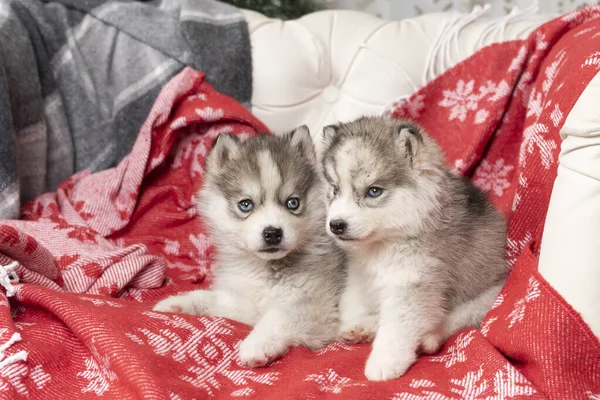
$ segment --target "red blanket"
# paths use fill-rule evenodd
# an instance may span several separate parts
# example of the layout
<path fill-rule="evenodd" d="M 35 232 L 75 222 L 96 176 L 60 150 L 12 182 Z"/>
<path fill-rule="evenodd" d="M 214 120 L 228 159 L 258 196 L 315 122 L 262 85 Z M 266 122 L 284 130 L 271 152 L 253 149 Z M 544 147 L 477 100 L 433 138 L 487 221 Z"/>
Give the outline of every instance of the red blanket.
<path fill-rule="evenodd" d="M 600 397 L 600 344 L 581 319 L 537 273 L 537 251 L 556 169 L 560 141 L 559 129 L 583 89 L 600 68 L 600 7 L 577 11 L 540 27 L 526 40 L 492 45 L 453 68 L 396 108 L 393 115 L 412 117 L 425 126 L 443 147 L 450 163 L 473 179 L 505 213 L 509 223 L 507 252 L 513 273 L 480 330 L 468 329 L 455 334 L 437 355 L 420 358 L 404 377 L 387 383 L 367 383 L 362 372 L 370 346 L 334 343 L 315 353 L 299 347 L 269 368 L 250 370 L 237 364 L 237 345 L 250 328 L 230 320 L 151 312 L 152 305 L 163 296 L 206 285 L 213 249 L 194 207 L 194 196 L 202 183 L 203 161 L 211 141 L 220 131 L 249 136 L 267 129 L 236 102 L 212 89 L 198 72 L 186 69 L 163 89 L 139 135 L 131 154 L 113 169 L 94 174 L 80 173 L 63 183 L 56 193 L 45 194 L 24 207 L 22 221 L 0 221 L 0 265 L 0 282 L 5 290 L 0 289 L 0 394 L 1 398 L 58 399 L 186 399 L 247 397 L 282 399 L 288 398 L 477 399 L 583 399 Z"/>

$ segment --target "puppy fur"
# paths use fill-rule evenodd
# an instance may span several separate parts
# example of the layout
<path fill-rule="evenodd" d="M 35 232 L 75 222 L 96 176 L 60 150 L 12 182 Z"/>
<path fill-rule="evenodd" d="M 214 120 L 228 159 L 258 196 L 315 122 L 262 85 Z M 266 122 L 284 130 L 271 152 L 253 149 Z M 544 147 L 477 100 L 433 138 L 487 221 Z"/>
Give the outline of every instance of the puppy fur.
<path fill-rule="evenodd" d="M 292 345 L 317 349 L 336 339 L 339 329 L 339 300 L 345 279 L 344 254 L 324 230 L 326 206 L 323 197 L 323 188 L 318 173 L 313 144 L 307 127 L 303 126 L 291 132 L 278 136 L 263 135 L 240 141 L 236 137 L 222 134 L 216 140 L 206 162 L 205 184 L 199 195 L 198 207 L 209 228 L 217 248 L 214 280 L 210 291 L 198 290 L 165 299 L 156 305 L 154 309 L 160 311 L 224 317 L 252 325 L 254 329 L 240 345 L 240 362 L 249 367 L 265 366 L 284 354 Z M 279 240 L 269 239 L 267 229 L 279 229 Z"/>
<path fill-rule="evenodd" d="M 326 229 L 346 251 L 348 258 L 348 278 L 340 304 L 341 320 L 340 336 L 345 340 L 353 343 L 375 340 L 365 368 L 365 376 L 371 380 L 389 380 L 403 375 L 416 359 L 418 352 L 435 353 L 447 338 L 461 328 L 479 325 L 500 291 L 508 272 L 505 256 L 505 221 L 487 200 L 486 196 L 467 179 L 453 175 L 446 166 L 440 148 L 422 129 L 410 121 L 378 117 L 364 117 L 352 122 L 326 127 L 323 131 L 323 153 L 319 154 L 323 175 L 329 186 L 327 191 L 328 209 Z"/>

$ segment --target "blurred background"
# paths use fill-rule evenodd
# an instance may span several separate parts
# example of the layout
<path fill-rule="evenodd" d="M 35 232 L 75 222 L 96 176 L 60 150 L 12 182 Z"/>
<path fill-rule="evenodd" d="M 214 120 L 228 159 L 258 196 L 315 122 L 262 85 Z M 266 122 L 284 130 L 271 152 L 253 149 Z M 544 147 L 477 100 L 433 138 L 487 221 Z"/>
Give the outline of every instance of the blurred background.
<path fill-rule="evenodd" d="M 522 10 L 532 6 L 534 2 L 530 0 L 400 0 L 224 0 L 238 7 L 255 10 L 272 17 L 287 19 L 293 19 L 314 11 L 325 8 L 337 8 L 362 10 L 379 16 L 386 19 L 401 19 L 420 15 L 426 13 L 455 10 L 468 13 L 475 6 L 489 4 L 491 7 L 486 16 L 500 16 L 508 14 L 515 6 Z M 541 0 L 537 2 L 539 12 L 543 14 L 561 14 L 584 6 L 599 3 L 595 1 L 577 0 Z"/>

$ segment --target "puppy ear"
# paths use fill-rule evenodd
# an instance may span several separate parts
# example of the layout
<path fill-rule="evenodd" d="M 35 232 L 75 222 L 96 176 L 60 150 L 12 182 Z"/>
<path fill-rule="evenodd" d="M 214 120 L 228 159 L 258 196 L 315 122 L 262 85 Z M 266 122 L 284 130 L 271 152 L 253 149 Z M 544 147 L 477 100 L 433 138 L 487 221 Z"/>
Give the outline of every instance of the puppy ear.
<path fill-rule="evenodd" d="M 290 141 L 291 146 L 299 151 L 311 161 L 311 163 L 314 163 L 316 159 L 314 144 L 311 137 L 309 129 L 305 124 L 296 128 L 288 133 Z"/>
<path fill-rule="evenodd" d="M 220 172 L 226 165 L 238 155 L 240 140 L 235 136 L 223 133 L 218 135 L 214 141 L 213 141 L 211 149 L 207 157 L 206 164 L 207 171 Z"/>
<path fill-rule="evenodd" d="M 406 123 L 399 126 L 397 130 L 397 135 L 400 145 L 404 148 L 406 156 L 410 163 L 411 167 L 414 167 L 423 144 L 423 138 L 419 127 L 413 124 Z"/>
<path fill-rule="evenodd" d="M 339 126 L 335 125 L 328 125 L 323 128 L 322 135 L 322 143 L 324 147 L 328 147 L 332 142 L 335 137 L 338 133 Z"/>

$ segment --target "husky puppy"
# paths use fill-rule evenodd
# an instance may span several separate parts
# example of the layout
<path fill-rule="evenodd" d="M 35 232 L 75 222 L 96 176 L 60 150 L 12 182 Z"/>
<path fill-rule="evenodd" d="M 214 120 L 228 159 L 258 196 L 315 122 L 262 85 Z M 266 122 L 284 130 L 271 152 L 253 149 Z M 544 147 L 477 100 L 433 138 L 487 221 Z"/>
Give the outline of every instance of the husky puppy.
<path fill-rule="evenodd" d="M 232 135 L 220 134 L 207 157 L 204 186 L 199 195 L 199 209 L 208 225 L 217 249 L 214 278 L 211 291 L 198 290 L 165 299 L 153 308 L 158 311 L 179 312 L 195 315 L 226 317 L 255 327 L 246 339 L 241 342 L 239 352 L 241 364 L 251 367 L 265 366 L 284 354 L 292 345 L 317 349 L 336 339 L 339 331 L 339 301 L 345 278 L 344 254 L 324 230 L 326 207 L 323 197 L 323 187 L 319 178 L 314 147 L 307 127 L 303 126 L 281 136 L 262 135 L 241 141 Z"/>
<path fill-rule="evenodd" d="M 465 178 L 454 176 L 446 166 L 440 148 L 422 129 L 409 121 L 378 117 L 364 117 L 352 122 L 326 127 L 323 131 L 323 149 L 319 156 L 325 178 L 329 185 L 327 197 L 329 204 L 326 229 L 346 251 L 348 258 L 347 284 L 340 303 L 341 337 L 348 342 L 373 342 L 372 351 L 366 363 L 365 374 L 369 380 L 389 380 L 403 375 L 416 359 L 418 352 L 435 353 L 447 338 L 461 328 L 479 325 L 498 294 L 507 276 L 508 268 L 505 259 L 505 221 L 487 200 L 485 195 Z"/>

